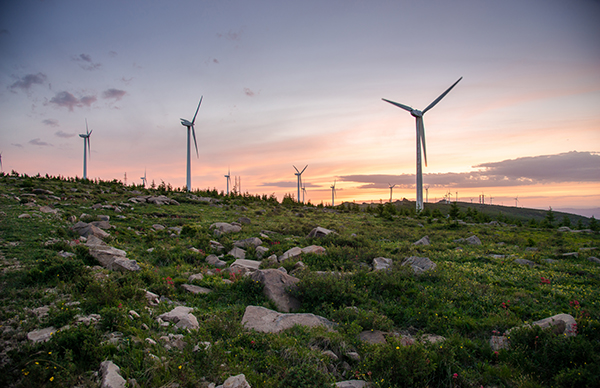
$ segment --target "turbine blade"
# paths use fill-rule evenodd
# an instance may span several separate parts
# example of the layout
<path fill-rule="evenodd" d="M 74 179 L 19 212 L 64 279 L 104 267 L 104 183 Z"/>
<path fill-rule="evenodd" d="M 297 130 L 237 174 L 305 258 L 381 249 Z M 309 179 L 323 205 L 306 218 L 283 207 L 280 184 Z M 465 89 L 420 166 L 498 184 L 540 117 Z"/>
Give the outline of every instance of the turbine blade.
<path fill-rule="evenodd" d="M 304 169 L 303 168 L 302 172 L 299 173 L 301 174 L 305 171 L 308 166 L 307 164 Z"/>
<path fill-rule="evenodd" d="M 425 136 L 425 132 L 424 128 L 423 119 L 422 118 L 418 118 L 419 123 L 420 137 L 420 141 L 422 145 L 425 164 L 426 168 L 427 166 L 426 145 Z"/>
<path fill-rule="evenodd" d="M 88 134 L 90 134 L 88 127 L 87 118 L 85 119 L 86 125 L 86 134 L 90 135 Z"/>
<path fill-rule="evenodd" d="M 199 110 L 199 108 L 201 104 L 203 96 L 202 95 L 196 111 L 192 121 L 192 126 L 195 122 L 195 119 Z"/>
<path fill-rule="evenodd" d="M 196 149 L 198 159 L 199 157 L 199 156 L 197 144 L 196 139 L 194 126 L 192 124 L 192 127 L 191 127 L 194 140 L 195 147 Z"/>
<path fill-rule="evenodd" d="M 293 165 L 294 169 L 296 170 L 298 174 L 300 174 L 299 170 Z"/>
<path fill-rule="evenodd" d="M 90 138 L 89 136 L 85 139 L 87 139 L 88 151 L 88 157 L 91 161 L 91 151 Z"/>
<path fill-rule="evenodd" d="M 435 106 L 442 98 L 446 96 L 449 92 L 463 77 L 460 77 L 459 79 L 442 94 L 427 107 L 421 112 L 424 114 L 429 110 Z"/>
<path fill-rule="evenodd" d="M 405 105 L 395 102 L 382 98 L 382 100 L 387 102 L 391 104 L 401 108 L 409 112 L 412 112 L 413 110 L 414 109 L 409 106 Z"/>

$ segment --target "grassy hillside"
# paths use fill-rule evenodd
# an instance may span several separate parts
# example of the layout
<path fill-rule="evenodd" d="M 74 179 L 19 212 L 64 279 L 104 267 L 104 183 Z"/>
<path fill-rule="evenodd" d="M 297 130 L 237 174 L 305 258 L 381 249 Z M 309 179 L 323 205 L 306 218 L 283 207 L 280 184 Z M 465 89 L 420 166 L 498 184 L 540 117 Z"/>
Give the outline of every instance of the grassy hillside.
<path fill-rule="evenodd" d="M 162 186 L 152 190 L 112 183 L 0 174 L 0 330 L 1 336 L 0 385 L 19 387 L 60 386 L 99 387 L 96 373 L 102 360 L 112 359 L 132 387 L 208 387 L 210 383 L 222 384 L 229 376 L 244 373 L 252 387 L 326 387 L 337 381 L 359 378 L 381 387 L 554 387 L 600 386 L 600 264 L 587 259 L 600 254 L 599 232 L 558 232 L 558 225 L 566 220 L 556 212 L 550 221 L 546 211 L 494 206 L 428 204 L 422 215 L 414 215 L 414 202 L 367 206 L 347 203 L 335 209 L 294 204 L 289 198 L 280 203 L 268 196 L 223 196 L 215 192 L 186 193 Z M 219 241 L 228 253 L 235 241 L 259 235 L 270 230 L 262 245 L 278 257 L 291 248 L 317 244 L 327 249 L 326 255 L 307 254 L 281 263 L 263 261 L 262 268 L 284 267 L 290 273 L 300 259 L 308 269 L 293 274 L 301 280 L 295 294 L 301 301 L 301 311 L 320 315 L 338 324 L 336 331 L 295 327 L 274 335 L 249 331 L 240 324 L 246 305 L 276 307 L 264 294 L 260 283 L 216 269 L 204 261 L 214 250 L 209 241 Z M 110 216 L 108 244 L 124 251 L 142 267 L 138 272 L 122 273 L 101 268 L 72 228 L 74 221 L 94 221 L 104 214 Z M 560 313 L 574 315 L 579 335 L 566 338 L 538 328 L 511 331 L 509 350 L 493 351 L 488 341 L 492 335 Z M 201 328 L 190 332 L 159 324 L 155 318 L 178 305 L 192 306 Z M 417 277 L 401 261 L 410 256 L 429 257 L 438 267 Z M 209 228 L 213 222 L 232 222 L 248 217 L 240 232 L 216 237 Z M 131 197 L 163 194 L 180 204 L 162 205 L 132 203 Z M 195 284 L 212 290 L 210 294 L 194 295 L 181 288 L 191 274 L 205 274 Z M 432 334 L 446 337 L 443 342 L 407 344 L 401 336 Z M 58 328 L 48 342 L 32 343 L 26 334 L 48 327 Z M 386 332 L 386 344 L 371 344 L 358 338 L 364 330 Z M 568 214 L 572 229 L 597 228 L 595 221 Z M 388 272 L 370 269 L 375 257 L 391 258 L 394 264 Z M 322 239 L 305 237 L 317 225 L 337 232 Z M 145 289 L 163 297 L 158 305 L 148 305 Z M 169 334 L 182 334 L 180 346 L 166 346 Z M 98 317 L 97 324 L 76 324 L 79 317 Z M 483 245 L 469 245 L 463 239 L 476 234 Z M 426 235 L 432 243 L 426 246 L 412 244 Z M 257 259 L 255 249 L 249 248 L 247 259 Z M 528 259 L 536 265 L 517 264 L 516 259 Z M 230 265 L 235 259 L 227 254 L 222 258 Z M 198 197 L 213 198 L 214 202 L 200 201 Z"/>

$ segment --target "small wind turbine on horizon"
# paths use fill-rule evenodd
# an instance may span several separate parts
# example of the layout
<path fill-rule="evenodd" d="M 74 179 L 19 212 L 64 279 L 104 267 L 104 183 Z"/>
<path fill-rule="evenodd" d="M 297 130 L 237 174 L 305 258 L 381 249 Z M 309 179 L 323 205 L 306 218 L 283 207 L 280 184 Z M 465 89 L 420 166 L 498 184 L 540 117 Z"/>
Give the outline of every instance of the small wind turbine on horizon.
<path fill-rule="evenodd" d="M 294 174 L 297 176 L 297 191 L 298 195 L 297 199 L 299 203 L 300 201 L 300 193 L 302 185 L 301 174 L 305 171 L 308 166 L 307 164 L 304 169 L 300 172 L 295 166 L 293 166 L 296 171 L 298 171 Z"/>
<path fill-rule="evenodd" d="M 227 188 L 226 195 L 229 195 L 230 176 L 230 170 L 228 167 L 228 174 L 223 176 L 226 178 Z"/>
<path fill-rule="evenodd" d="M 515 197 L 515 207 L 518 207 L 518 197 L 519 196 Z"/>
<path fill-rule="evenodd" d="M 426 112 L 431 109 L 443 98 L 450 92 L 450 90 L 463 78 L 461 77 L 434 101 L 422 111 L 416 110 L 409 106 L 405 105 L 385 99 L 381 99 L 391 104 L 410 112 L 412 116 L 416 118 L 416 129 L 417 151 L 417 158 L 416 189 L 417 191 L 416 206 L 417 213 L 423 210 L 423 182 L 421 156 L 421 146 L 422 148 L 426 167 L 427 165 L 425 134 L 423 122 L 423 117 Z"/>
<path fill-rule="evenodd" d="M 88 127 L 87 118 L 86 121 L 86 134 L 79 134 L 79 138 L 80 137 L 84 139 L 84 148 L 83 169 L 83 179 L 87 179 L 87 160 L 88 156 L 87 154 L 89 151 L 89 158 L 91 158 L 90 136 L 93 131 L 89 131 Z"/>
<path fill-rule="evenodd" d="M 335 186 L 336 184 L 336 180 L 334 180 L 334 184 L 330 187 L 332 190 L 332 207 L 336 206 L 335 205 L 334 198 L 335 200 L 336 192 Z"/>
<path fill-rule="evenodd" d="M 145 168 L 144 175 L 144 176 L 139 178 L 141 179 L 143 183 L 143 187 L 145 188 L 147 183 L 146 170 Z"/>
<path fill-rule="evenodd" d="M 197 157 L 199 158 L 197 143 L 195 133 L 194 125 L 197 114 L 202 101 L 203 96 L 201 96 L 198 106 L 192 121 L 191 122 L 186 119 L 180 118 L 181 122 L 183 126 L 187 127 L 187 162 L 186 179 L 186 183 L 187 191 L 191 191 L 191 141 L 190 134 L 193 134 L 194 144 L 196 149 Z"/>
<path fill-rule="evenodd" d="M 305 203 L 305 199 L 306 191 L 305 185 L 303 185 L 302 188 L 302 202 Z"/>
<path fill-rule="evenodd" d="M 2 154 L 0 151 L 0 171 L 3 171 L 2 162 Z"/>
<path fill-rule="evenodd" d="M 395 184 L 393 185 L 392 185 L 389 183 L 388 183 L 390 190 L 390 204 L 392 201 L 392 196 L 394 186 L 395 188 Z"/>

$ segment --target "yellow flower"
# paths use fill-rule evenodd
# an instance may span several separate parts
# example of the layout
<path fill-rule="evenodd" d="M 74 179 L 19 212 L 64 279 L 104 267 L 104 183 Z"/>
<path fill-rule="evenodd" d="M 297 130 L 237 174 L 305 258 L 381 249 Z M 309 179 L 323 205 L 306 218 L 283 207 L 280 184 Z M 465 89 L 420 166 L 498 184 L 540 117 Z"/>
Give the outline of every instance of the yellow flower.
<path fill-rule="evenodd" d="M 178 365 L 180 366 L 177 368 L 182 369 L 182 365 Z"/>
<path fill-rule="evenodd" d="M 50 379 L 51 383 L 54 379 L 54 378 L 53 375 Z"/>

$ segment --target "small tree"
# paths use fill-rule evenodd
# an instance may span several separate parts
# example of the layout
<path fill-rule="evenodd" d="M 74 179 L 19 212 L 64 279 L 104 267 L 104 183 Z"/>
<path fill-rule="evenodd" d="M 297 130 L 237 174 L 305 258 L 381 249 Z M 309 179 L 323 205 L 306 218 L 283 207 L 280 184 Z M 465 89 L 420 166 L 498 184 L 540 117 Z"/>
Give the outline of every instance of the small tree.
<path fill-rule="evenodd" d="M 551 207 L 549 207 L 549 209 L 546 214 L 545 220 L 547 224 L 548 227 L 552 228 L 555 220 L 555 217 L 554 212 L 553 212 Z"/>
<path fill-rule="evenodd" d="M 594 216 L 592 216 L 589 222 L 589 229 L 593 230 L 594 231 L 598 231 L 599 229 L 599 225 L 597 221 Z"/>
<path fill-rule="evenodd" d="M 460 215 L 460 210 L 457 203 L 455 202 L 453 202 L 450 207 L 449 215 L 452 219 L 456 220 Z"/>

